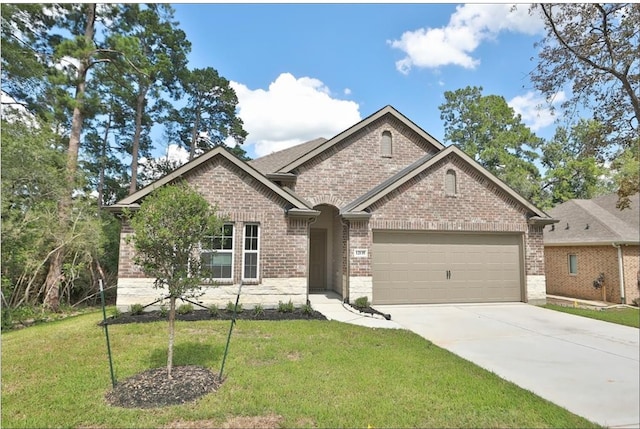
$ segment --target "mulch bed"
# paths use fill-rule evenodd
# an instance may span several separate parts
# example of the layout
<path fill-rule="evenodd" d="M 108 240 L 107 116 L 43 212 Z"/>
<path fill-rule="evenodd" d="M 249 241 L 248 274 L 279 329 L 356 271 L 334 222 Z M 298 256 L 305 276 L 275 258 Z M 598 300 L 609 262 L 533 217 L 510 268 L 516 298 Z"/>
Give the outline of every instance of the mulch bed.
<path fill-rule="evenodd" d="M 209 393 L 216 391 L 222 382 L 217 375 L 204 367 L 196 366 L 177 366 L 172 369 L 172 379 L 168 378 L 166 367 L 151 369 L 131 377 L 117 384 L 115 388 L 107 393 L 106 397 L 107 403 L 113 406 L 128 408 L 151 408 L 182 404 L 195 400 Z"/>
<path fill-rule="evenodd" d="M 296 309 L 292 312 L 281 312 L 276 309 L 265 309 L 260 313 L 256 314 L 253 310 L 245 310 L 235 315 L 236 320 L 269 320 L 273 321 L 284 320 L 327 320 L 323 314 L 314 310 L 305 313 L 302 309 Z M 123 313 L 117 317 L 111 317 L 107 319 L 106 323 L 110 325 L 132 323 L 144 323 L 162 321 L 166 321 L 169 317 L 158 311 L 151 311 L 136 315 L 129 312 Z M 186 314 L 180 314 L 176 313 L 176 320 L 185 321 L 226 320 L 230 320 L 233 316 L 233 312 L 224 310 L 220 310 L 217 315 L 211 315 L 210 310 L 195 310 Z M 105 322 L 98 323 L 102 326 Z"/>

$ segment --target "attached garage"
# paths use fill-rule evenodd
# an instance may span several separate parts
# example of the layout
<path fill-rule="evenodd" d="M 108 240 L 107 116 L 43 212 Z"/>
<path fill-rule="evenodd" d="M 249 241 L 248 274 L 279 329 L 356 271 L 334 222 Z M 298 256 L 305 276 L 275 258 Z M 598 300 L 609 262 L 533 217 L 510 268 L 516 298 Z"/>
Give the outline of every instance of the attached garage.
<path fill-rule="evenodd" d="M 374 231 L 372 253 L 373 287 L 373 304 L 419 304 L 442 303 L 511 302 L 523 301 L 522 234 L 489 234 L 441 233 L 382 231 Z"/>

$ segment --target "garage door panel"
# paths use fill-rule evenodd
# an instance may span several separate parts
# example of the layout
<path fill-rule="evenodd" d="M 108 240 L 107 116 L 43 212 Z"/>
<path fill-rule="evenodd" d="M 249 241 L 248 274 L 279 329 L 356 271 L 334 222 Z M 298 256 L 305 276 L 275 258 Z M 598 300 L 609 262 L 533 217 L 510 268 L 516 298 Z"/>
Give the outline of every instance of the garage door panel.
<path fill-rule="evenodd" d="M 374 232 L 374 244 L 372 250 L 373 280 L 374 284 L 373 302 L 379 304 L 473 302 L 521 301 L 521 239 L 519 235 L 477 235 L 449 233 Z"/>

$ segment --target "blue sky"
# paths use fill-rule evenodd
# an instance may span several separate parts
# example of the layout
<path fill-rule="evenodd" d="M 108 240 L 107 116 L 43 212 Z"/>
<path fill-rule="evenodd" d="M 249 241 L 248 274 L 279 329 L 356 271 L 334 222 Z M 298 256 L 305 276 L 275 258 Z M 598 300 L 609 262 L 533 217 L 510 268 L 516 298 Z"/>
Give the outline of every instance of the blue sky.
<path fill-rule="evenodd" d="M 213 67 L 231 82 L 239 97 L 239 113 L 249 134 L 244 146 L 250 156 L 257 157 L 318 137 L 329 138 L 388 104 L 393 106 L 429 133 L 444 143 L 444 125 L 437 108 L 444 100 L 444 92 L 475 85 L 484 87 L 483 93 L 501 95 L 539 136 L 551 137 L 555 128 L 545 100 L 532 87 L 528 74 L 535 66 L 537 55 L 533 44 L 542 38 L 542 21 L 528 13 L 528 5 L 520 4 L 515 10 L 507 4 L 174 4 L 176 19 L 192 44 L 189 60 L 189 68 Z M 157 141 L 158 151 L 166 153 L 168 142 Z M 565 97 L 561 92 L 555 99 L 556 104 Z"/>

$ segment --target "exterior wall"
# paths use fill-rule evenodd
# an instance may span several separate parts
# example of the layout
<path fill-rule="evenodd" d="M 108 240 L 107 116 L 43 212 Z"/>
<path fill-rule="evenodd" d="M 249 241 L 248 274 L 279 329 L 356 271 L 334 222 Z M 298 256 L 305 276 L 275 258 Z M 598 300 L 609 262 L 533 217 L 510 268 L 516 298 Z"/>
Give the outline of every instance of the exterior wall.
<path fill-rule="evenodd" d="M 367 297 L 369 303 L 371 303 L 373 299 L 373 280 L 371 276 L 351 276 L 350 279 L 350 291 L 349 302 L 354 303 L 358 298 L 363 297 Z"/>
<path fill-rule="evenodd" d="M 460 231 L 470 232 L 487 231 L 522 233 L 524 238 L 524 279 L 526 286 L 526 301 L 537 304 L 546 302 L 546 292 L 544 272 L 544 252 L 542 237 L 542 228 L 528 225 L 525 212 L 512 198 L 491 184 L 464 163 L 452 156 L 408 182 L 370 207 L 372 215 L 369 221 L 349 221 L 347 259 L 350 266 L 349 300 L 353 301 L 360 296 L 372 297 L 371 249 L 373 230 Z M 458 193 L 454 196 L 446 195 L 444 189 L 444 175 L 448 169 L 456 170 Z M 355 257 L 354 249 L 366 250 L 367 257 Z"/>
<path fill-rule="evenodd" d="M 566 247 L 546 246 L 545 251 L 545 260 L 547 284 L 547 293 L 581 299 L 603 301 L 603 289 L 596 289 L 593 284 L 600 274 L 604 272 L 604 286 L 606 293 L 606 301 L 614 303 L 620 303 L 620 291 L 617 249 L 610 245 L 608 246 L 578 246 Z M 569 274 L 568 259 L 570 254 L 575 254 L 577 258 L 577 275 Z M 625 291 L 631 291 L 629 287 L 625 287 Z M 637 290 L 637 286 L 631 284 L 631 286 Z M 627 303 L 631 301 L 627 297 Z"/>
<path fill-rule="evenodd" d="M 624 266 L 624 279 L 626 303 L 631 304 L 634 299 L 640 299 L 640 246 L 622 246 Z"/>
<path fill-rule="evenodd" d="M 269 304 L 277 305 L 279 300 L 287 301 L 281 292 L 287 290 L 293 302 L 306 302 L 306 289 L 308 246 L 308 220 L 289 218 L 285 215 L 286 201 L 265 186 L 224 158 L 218 157 L 190 172 L 185 179 L 213 205 L 218 207 L 218 213 L 234 225 L 233 261 L 234 265 L 232 281 L 223 282 L 222 286 L 230 286 L 230 295 L 226 292 L 216 292 L 207 299 L 218 299 L 218 294 L 223 293 L 223 302 L 228 296 L 235 296 L 242 277 L 242 259 L 244 226 L 247 222 L 260 224 L 259 235 L 259 281 L 253 286 L 243 286 L 243 295 L 253 294 L 262 305 Z M 157 299 L 158 291 L 141 291 L 141 285 L 152 285 L 153 279 L 147 279 L 142 282 L 135 282 L 134 279 L 145 279 L 145 274 L 131 261 L 134 254 L 133 246 L 126 242 L 126 237 L 133 233 L 129 225 L 124 222 L 121 233 L 119 264 L 119 281 L 117 303 L 118 307 L 127 307 L 132 299 L 136 299 L 136 303 L 145 305 Z M 304 280 L 301 292 L 300 279 Z M 305 300 L 300 299 L 301 293 L 305 296 Z M 144 297 L 150 301 L 139 301 Z"/>
<path fill-rule="evenodd" d="M 430 151 L 435 153 L 436 149 L 398 121 L 384 117 L 349 138 L 326 151 L 297 169 L 298 175 L 294 191 L 314 205 L 325 203 L 341 207 L 345 205 L 426 154 Z M 391 157 L 382 157 L 380 150 L 380 141 L 383 130 L 392 132 L 393 152 Z"/>
<path fill-rule="evenodd" d="M 307 278 L 265 278 L 260 285 L 243 285 L 241 292 L 240 302 L 244 308 L 249 309 L 259 304 L 266 308 L 277 308 L 279 301 L 287 303 L 290 299 L 294 305 L 299 306 L 306 304 L 307 300 Z M 129 311 L 131 305 L 136 304 L 147 305 L 163 297 L 163 290 L 153 289 L 153 279 L 147 278 L 118 278 L 118 293 L 117 308 L 121 311 Z M 219 286 L 205 286 L 201 289 L 202 295 L 189 299 L 202 305 L 208 307 L 215 304 L 220 308 L 225 308 L 229 302 L 235 303 L 239 287 L 235 285 L 223 285 Z M 162 304 L 168 305 L 168 299 L 150 305 L 149 310 L 158 310 Z M 177 305 L 183 304 L 178 300 Z"/>
<path fill-rule="evenodd" d="M 528 226 L 525 209 L 510 196 L 453 155 L 442 160 L 398 188 L 371 206 L 372 215 L 369 221 L 369 230 L 395 230 L 479 232 L 484 231 L 522 233 L 524 237 L 524 280 L 526 284 L 525 299 L 529 302 L 540 302 L 545 299 L 544 286 L 544 252 L 541 227 Z M 445 174 L 450 169 L 456 171 L 457 185 L 457 195 L 447 195 L 445 191 Z M 360 267 L 359 275 L 371 275 L 370 267 Z M 371 256 L 367 261 L 370 265 Z"/>

